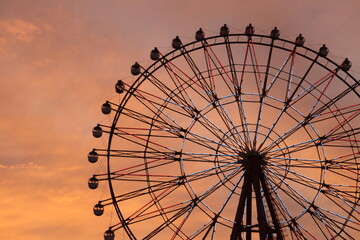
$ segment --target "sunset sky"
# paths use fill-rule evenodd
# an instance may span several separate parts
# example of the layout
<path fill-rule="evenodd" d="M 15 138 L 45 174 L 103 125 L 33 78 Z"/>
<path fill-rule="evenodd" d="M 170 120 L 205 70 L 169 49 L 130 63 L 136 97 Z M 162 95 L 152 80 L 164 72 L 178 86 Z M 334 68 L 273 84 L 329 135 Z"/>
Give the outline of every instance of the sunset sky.
<path fill-rule="evenodd" d="M 104 118 L 100 111 L 101 103 L 115 96 L 114 85 L 118 79 L 131 79 L 130 67 L 136 60 L 145 66 L 150 66 L 149 53 L 156 45 L 164 52 L 171 50 L 171 41 L 177 34 L 186 42 L 193 41 L 195 31 L 201 26 L 207 36 L 217 35 L 220 27 L 226 22 L 232 32 L 242 32 L 250 22 L 254 25 L 257 33 L 268 34 L 275 25 L 280 29 L 283 38 L 293 40 L 301 32 L 306 39 L 306 46 L 317 49 L 324 43 L 330 48 L 330 58 L 339 63 L 347 56 L 352 63 L 351 73 L 359 79 L 360 73 L 360 0 L 296 0 L 231 0 L 227 1 L 201 0 L 197 1 L 149 0 L 134 1 L 130 0 L 60 0 L 0 0 L 0 95 L 1 99 L 0 124 L 1 142 L 0 169 L 0 239 L 53 240 L 103 239 L 102 234 L 108 227 L 111 216 L 95 217 L 92 212 L 93 205 L 107 194 L 88 189 L 87 181 L 97 167 L 88 163 L 86 155 L 99 142 L 91 136 L 91 129 Z"/>

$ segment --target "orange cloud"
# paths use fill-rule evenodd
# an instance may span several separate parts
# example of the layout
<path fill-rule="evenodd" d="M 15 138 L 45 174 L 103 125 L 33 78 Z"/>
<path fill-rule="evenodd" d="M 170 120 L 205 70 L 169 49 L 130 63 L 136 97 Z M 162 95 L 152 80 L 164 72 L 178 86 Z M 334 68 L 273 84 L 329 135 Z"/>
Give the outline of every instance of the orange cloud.
<path fill-rule="evenodd" d="M 0 21 L 0 32 L 2 32 L 3 36 L 2 41 L 6 40 L 16 40 L 24 42 L 30 42 L 34 39 L 36 35 L 40 33 L 41 31 L 40 27 L 37 26 L 29 22 L 20 19 L 16 19 L 14 20 L 4 21 Z"/>

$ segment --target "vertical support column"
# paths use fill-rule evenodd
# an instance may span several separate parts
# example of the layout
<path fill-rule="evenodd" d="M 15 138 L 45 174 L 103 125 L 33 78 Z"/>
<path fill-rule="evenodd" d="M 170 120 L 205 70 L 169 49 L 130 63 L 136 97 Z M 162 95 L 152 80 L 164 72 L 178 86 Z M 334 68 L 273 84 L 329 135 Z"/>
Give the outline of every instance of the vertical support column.
<path fill-rule="evenodd" d="M 279 218 L 276 211 L 274 198 L 273 198 L 266 182 L 265 175 L 263 171 L 264 166 L 266 165 L 265 156 L 255 151 L 248 151 L 250 152 L 238 154 L 243 158 L 238 161 L 244 165 L 244 182 L 242 188 L 231 235 L 229 240 L 242 240 L 245 233 L 246 240 L 251 240 L 253 236 L 252 233 L 258 233 L 260 240 L 283 240 L 283 235 L 281 230 Z M 253 221 L 253 211 L 256 204 L 257 221 Z M 244 215 L 246 215 L 246 219 L 243 221 Z M 255 204 L 252 203 L 253 199 L 255 200 Z M 244 226 L 244 221 L 246 221 L 246 225 Z"/>
<path fill-rule="evenodd" d="M 230 240 L 242 240 L 241 233 L 245 231 L 242 225 L 244 212 L 245 210 L 245 204 L 250 191 L 250 195 L 251 193 L 251 178 L 249 173 L 246 169 L 245 171 L 244 176 L 244 184 L 243 184 L 239 202 L 238 207 L 236 213 L 235 220 L 230 238 Z"/>
<path fill-rule="evenodd" d="M 277 234 L 276 239 L 279 240 L 283 240 L 283 238 L 281 230 L 278 216 L 276 213 L 274 206 L 275 204 L 272 198 L 267 185 L 265 181 L 265 178 L 264 173 L 261 173 L 260 181 L 263 189 L 265 198 L 269 209 L 272 220 L 274 227 L 275 231 Z"/>
<path fill-rule="evenodd" d="M 253 183 L 256 201 L 256 204 L 258 219 L 259 230 L 260 240 L 265 240 L 269 232 L 269 227 L 265 211 L 265 207 L 262 200 L 258 173 L 254 173 L 253 178 Z"/>
<path fill-rule="evenodd" d="M 246 207 L 247 208 L 246 211 L 247 216 L 246 217 L 246 224 L 247 226 L 251 226 L 252 224 L 252 195 L 251 184 L 250 186 L 250 191 L 248 191 Z M 251 240 L 252 238 L 252 232 L 250 228 L 247 228 L 246 231 L 246 240 Z"/>

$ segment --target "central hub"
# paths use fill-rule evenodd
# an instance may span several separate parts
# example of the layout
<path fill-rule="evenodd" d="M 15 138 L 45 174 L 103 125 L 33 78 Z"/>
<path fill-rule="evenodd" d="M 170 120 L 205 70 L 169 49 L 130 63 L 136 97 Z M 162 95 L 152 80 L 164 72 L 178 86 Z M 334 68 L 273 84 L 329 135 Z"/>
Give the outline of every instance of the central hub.
<path fill-rule="evenodd" d="M 239 155 L 238 159 L 238 163 L 243 165 L 246 170 L 255 171 L 261 171 L 266 162 L 265 159 L 265 154 L 260 154 L 259 152 L 255 151 L 249 151 L 247 152 L 240 152 Z"/>

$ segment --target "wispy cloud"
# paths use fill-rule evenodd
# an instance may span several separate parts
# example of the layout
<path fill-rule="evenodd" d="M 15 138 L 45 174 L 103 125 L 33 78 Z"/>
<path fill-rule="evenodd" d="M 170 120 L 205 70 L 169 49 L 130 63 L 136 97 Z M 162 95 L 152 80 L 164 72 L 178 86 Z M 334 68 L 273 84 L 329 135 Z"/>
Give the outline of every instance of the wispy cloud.
<path fill-rule="evenodd" d="M 31 42 L 35 37 L 37 33 L 38 35 L 41 31 L 40 27 L 37 26 L 32 23 L 23 20 L 17 19 L 13 20 L 3 21 L 0 21 L 0 32 L 2 33 L 3 37 L 2 36 L 2 41 L 11 40 L 16 40 L 26 42 Z"/>
<path fill-rule="evenodd" d="M 27 162 L 29 163 L 24 163 L 12 165 L 8 165 L 0 164 L 0 169 L 15 169 L 13 170 L 18 169 L 35 169 L 40 170 L 44 169 L 44 167 L 40 165 L 36 164 L 32 162 Z"/>

